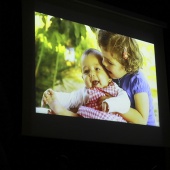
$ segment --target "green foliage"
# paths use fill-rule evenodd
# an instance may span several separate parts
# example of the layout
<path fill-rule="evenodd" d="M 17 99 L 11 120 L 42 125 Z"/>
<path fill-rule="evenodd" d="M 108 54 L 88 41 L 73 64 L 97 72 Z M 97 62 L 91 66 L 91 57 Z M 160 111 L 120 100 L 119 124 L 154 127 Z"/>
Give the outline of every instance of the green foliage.
<path fill-rule="evenodd" d="M 70 78 L 70 74 L 74 74 L 75 78 L 71 77 L 76 81 L 71 80 L 72 86 L 70 89 L 77 83 L 83 85 L 83 83 L 80 74 L 79 64 L 80 58 L 84 50 L 90 47 L 96 47 L 96 44 L 94 44 L 94 39 L 91 39 L 91 34 L 93 34 L 93 38 L 95 35 L 94 30 L 96 29 L 89 26 L 87 31 L 87 26 L 78 23 L 47 15 L 41 13 L 35 12 L 35 58 L 36 68 L 35 72 L 36 80 L 36 105 L 39 107 L 43 92 L 48 88 L 54 88 L 59 85 L 64 85 L 63 80 Z M 70 48 L 74 48 L 75 53 L 75 57 L 74 61 L 66 60 L 65 56 L 66 48 L 69 51 Z M 79 75 L 76 79 L 75 74 Z"/>

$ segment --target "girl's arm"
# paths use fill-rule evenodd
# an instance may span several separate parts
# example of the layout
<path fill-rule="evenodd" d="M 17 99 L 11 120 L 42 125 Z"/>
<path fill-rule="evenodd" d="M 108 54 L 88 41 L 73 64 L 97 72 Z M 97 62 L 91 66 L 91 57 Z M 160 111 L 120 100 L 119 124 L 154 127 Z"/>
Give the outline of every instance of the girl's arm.
<path fill-rule="evenodd" d="M 58 112 L 55 113 L 53 110 L 49 111 L 49 114 L 59 115 L 63 116 L 67 116 L 78 117 L 82 117 L 76 113 L 75 113 L 72 111 L 68 110 L 65 108 L 61 106 L 60 107 L 60 111 L 58 108 Z M 58 106 L 58 105 L 57 104 L 57 106 Z M 62 108 L 61 109 L 61 107 L 62 107 Z"/>
<path fill-rule="evenodd" d="M 134 95 L 135 104 L 135 108 L 137 109 L 130 108 L 130 109 L 127 113 L 123 114 L 120 113 L 121 116 L 126 120 L 131 123 L 140 124 L 146 125 L 147 123 L 149 112 L 149 101 L 147 93 L 143 93 L 145 92 L 141 93 L 138 93 Z"/>
<path fill-rule="evenodd" d="M 130 107 L 130 100 L 126 92 L 115 83 L 114 82 L 114 87 L 113 91 L 116 91 L 114 92 L 118 94 L 114 97 L 109 94 L 105 93 L 105 96 L 100 97 L 99 101 L 98 99 L 98 104 L 101 105 L 102 105 L 102 111 L 111 112 L 118 112 L 123 114 L 129 111 Z"/>
<path fill-rule="evenodd" d="M 111 97 L 104 100 L 103 102 L 106 102 L 108 105 L 108 112 L 118 112 L 123 114 L 129 111 L 130 107 L 130 100 L 126 92 L 122 89 L 120 89 L 118 95 L 115 97 Z"/>

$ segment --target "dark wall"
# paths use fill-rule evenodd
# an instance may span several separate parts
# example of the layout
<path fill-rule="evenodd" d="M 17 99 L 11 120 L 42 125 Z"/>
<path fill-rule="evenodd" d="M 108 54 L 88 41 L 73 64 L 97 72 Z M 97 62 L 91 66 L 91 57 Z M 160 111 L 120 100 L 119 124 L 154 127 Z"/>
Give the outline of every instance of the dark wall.
<path fill-rule="evenodd" d="M 37 169 L 51 170 L 54 169 L 72 169 L 76 170 L 85 169 L 122 170 L 126 169 L 135 170 L 170 170 L 170 150 L 169 148 L 121 145 L 106 144 L 85 142 L 59 140 L 30 137 L 25 137 L 20 135 L 21 131 L 21 121 L 22 117 L 21 113 L 22 97 L 22 35 L 21 4 L 20 0 L 18 0 L 12 3 L 7 1 L 1 2 L 1 37 L 1 55 L 0 69 L 1 77 L 0 86 L 1 90 L 0 101 L 1 105 L 0 116 L 0 169 L 19 169 L 23 170 L 36 168 Z M 164 32 L 165 34 L 165 51 L 167 58 L 167 66 L 169 63 L 169 23 L 168 6 L 165 2 L 161 1 L 158 6 L 145 0 L 137 3 L 130 4 L 126 3 L 114 2 L 107 0 L 103 2 L 113 5 L 151 17 L 163 21 L 167 23 L 167 27 Z"/>

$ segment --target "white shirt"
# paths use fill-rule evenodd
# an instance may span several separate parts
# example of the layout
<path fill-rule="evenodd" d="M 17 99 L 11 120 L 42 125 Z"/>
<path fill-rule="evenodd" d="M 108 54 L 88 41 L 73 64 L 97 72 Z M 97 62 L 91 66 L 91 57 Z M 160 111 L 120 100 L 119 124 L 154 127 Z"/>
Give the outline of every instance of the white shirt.
<path fill-rule="evenodd" d="M 85 87 L 80 89 L 69 93 L 65 92 L 55 92 L 55 96 L 56 95 L 58 100 L 62 106 L 63 106 L 67 109 L 70 110 L 70 108 L 79 108 L 79 106 L 83 106 L 87 103 L 88 99 L 87 88 L 86 89 Z M 115 83 L 114 84 L 114 85 L 118 93 L 116 97 L 112 97 L 103 101 L 104 103 L 105 101 L 108 105 L 109 111 L 107 112 L 114 112 L 123 113 L 121 114 L 128 112 L 130 108 L 130 101 L 128 96 L 126 92 Z"/>

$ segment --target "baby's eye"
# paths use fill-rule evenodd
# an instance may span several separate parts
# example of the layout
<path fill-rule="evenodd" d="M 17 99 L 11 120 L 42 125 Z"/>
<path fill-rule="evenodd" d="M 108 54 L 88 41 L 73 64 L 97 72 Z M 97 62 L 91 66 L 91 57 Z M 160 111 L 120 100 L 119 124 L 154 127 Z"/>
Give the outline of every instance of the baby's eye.
<path fill-rule="evenodd" d="M 88 74 L 89 72 L 89 70 L 84 70 L 83 72 L 84 74 Z"/>
<path fill-rule="evenodd" d="M 100 68 L 97 68 L 94 70 L 99 71 L 100 71 Z"/>

